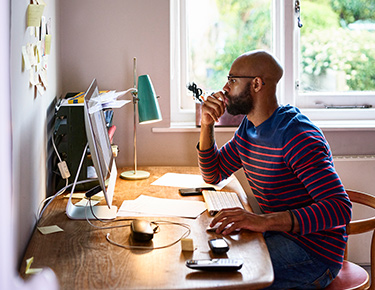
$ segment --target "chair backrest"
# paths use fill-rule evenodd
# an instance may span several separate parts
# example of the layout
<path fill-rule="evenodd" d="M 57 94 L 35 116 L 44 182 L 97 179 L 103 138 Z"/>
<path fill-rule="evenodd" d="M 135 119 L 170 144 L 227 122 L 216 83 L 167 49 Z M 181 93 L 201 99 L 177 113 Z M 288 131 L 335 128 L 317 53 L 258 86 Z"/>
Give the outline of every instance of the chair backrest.
<path fill-rule="evenodd" d="M 374 280 L 375 282 L 375 216 L 372 217 L 358 220 L 352 220 L 349 224 L 347 228 L 347 232 L 349 235 L 354 234 L 358 234 L 367 232 L 372 231 L 371 250 L 371 283 L 370 289 L 374 289 L 375 285 Z M 356 203 L 370 207 L 375 209 L 375 196 L 362 192 L 354 190 L 346 190 L 352 203 Z"/>

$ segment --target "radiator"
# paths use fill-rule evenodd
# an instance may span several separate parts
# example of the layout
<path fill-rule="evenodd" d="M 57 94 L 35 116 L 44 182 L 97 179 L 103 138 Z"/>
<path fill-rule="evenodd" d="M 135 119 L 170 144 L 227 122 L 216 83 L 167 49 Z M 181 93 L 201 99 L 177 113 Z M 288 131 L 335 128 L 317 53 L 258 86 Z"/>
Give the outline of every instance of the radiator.
<path fill-rule="evenodd" d="M 375 196 L 375 155 L 359 155 L 357 156 L 334 156 L 334 165 L 346 189 L 352 189 L 366 192 Z M 363 234 L 349 236 L 348 248 L 349 254 L 348 259 L 359 264 L 364 265 L 370 264 L 370 251 L 371 233 L 367 233 Z M 353 219 L 365 218 L 370 217 L 375 215 L 375 210 L 366 208 L 366 207 L 359 205 L 353 205 Z"/>

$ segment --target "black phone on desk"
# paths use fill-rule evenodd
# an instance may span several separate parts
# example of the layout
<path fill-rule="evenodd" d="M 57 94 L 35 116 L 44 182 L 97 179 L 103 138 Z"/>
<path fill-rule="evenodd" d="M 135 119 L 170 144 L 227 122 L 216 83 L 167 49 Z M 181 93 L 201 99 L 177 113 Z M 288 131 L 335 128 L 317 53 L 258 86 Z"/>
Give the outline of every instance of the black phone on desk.
<path fill-rule="evenodd" d="M 180 188 L 179 191 L 180 195 L 183 196 L 189 196 L 198 195 L 202 195 L 202 191 L 205 190 L 217 190 L 213 187 L 199 187 L 195 188 Z"/>

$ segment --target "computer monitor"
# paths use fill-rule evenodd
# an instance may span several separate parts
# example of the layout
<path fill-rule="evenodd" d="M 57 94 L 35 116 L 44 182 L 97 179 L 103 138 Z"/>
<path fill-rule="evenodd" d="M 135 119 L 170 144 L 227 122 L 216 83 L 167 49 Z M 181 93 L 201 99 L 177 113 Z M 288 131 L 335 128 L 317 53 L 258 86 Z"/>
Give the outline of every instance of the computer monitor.
<path fill-rule="evenodd" d="M 97 217 L 101 219 L 112 219 L 116 217 L 117 211 L 117 207 L 112 205 L 114 191 L 117 175 L 117 170 L 109 138 L 104 115 L 99 97 L 99 92 L 96 80 L 94 78 L 84 97 L 84 119 L 87 139 L 91 157 L 97 176 L 99 182 L 99 186 L 93 189 L 93 194 L 103 191 L 107 206 L 96 206 L 92 207 L 94 214 L 92 214 L 91 209 L 87 209 L 83 207 L 73 205 L 70 197 L 66 210 L 68 217 L 72 219 L 84 219 L 86 218 L 93 219 Z"/>

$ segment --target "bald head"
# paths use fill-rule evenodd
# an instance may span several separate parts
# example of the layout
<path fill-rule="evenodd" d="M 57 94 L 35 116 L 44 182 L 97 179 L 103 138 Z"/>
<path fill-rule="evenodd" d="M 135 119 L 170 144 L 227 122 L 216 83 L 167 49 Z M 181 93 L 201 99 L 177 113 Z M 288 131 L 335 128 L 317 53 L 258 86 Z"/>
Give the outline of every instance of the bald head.
<path fill-rule="evenodd" d="M 267 84 L 271 84 L 276 85 L 282 77 L 283 73 L 283 69 L 277 59 L 269 53 L 265 51 L 251 51 L 241 55 L 233 62 L 231 70 L 235 70 L 237 75 L 242 75 L 257 76 L 261 77 L 263 81 Z"/>

